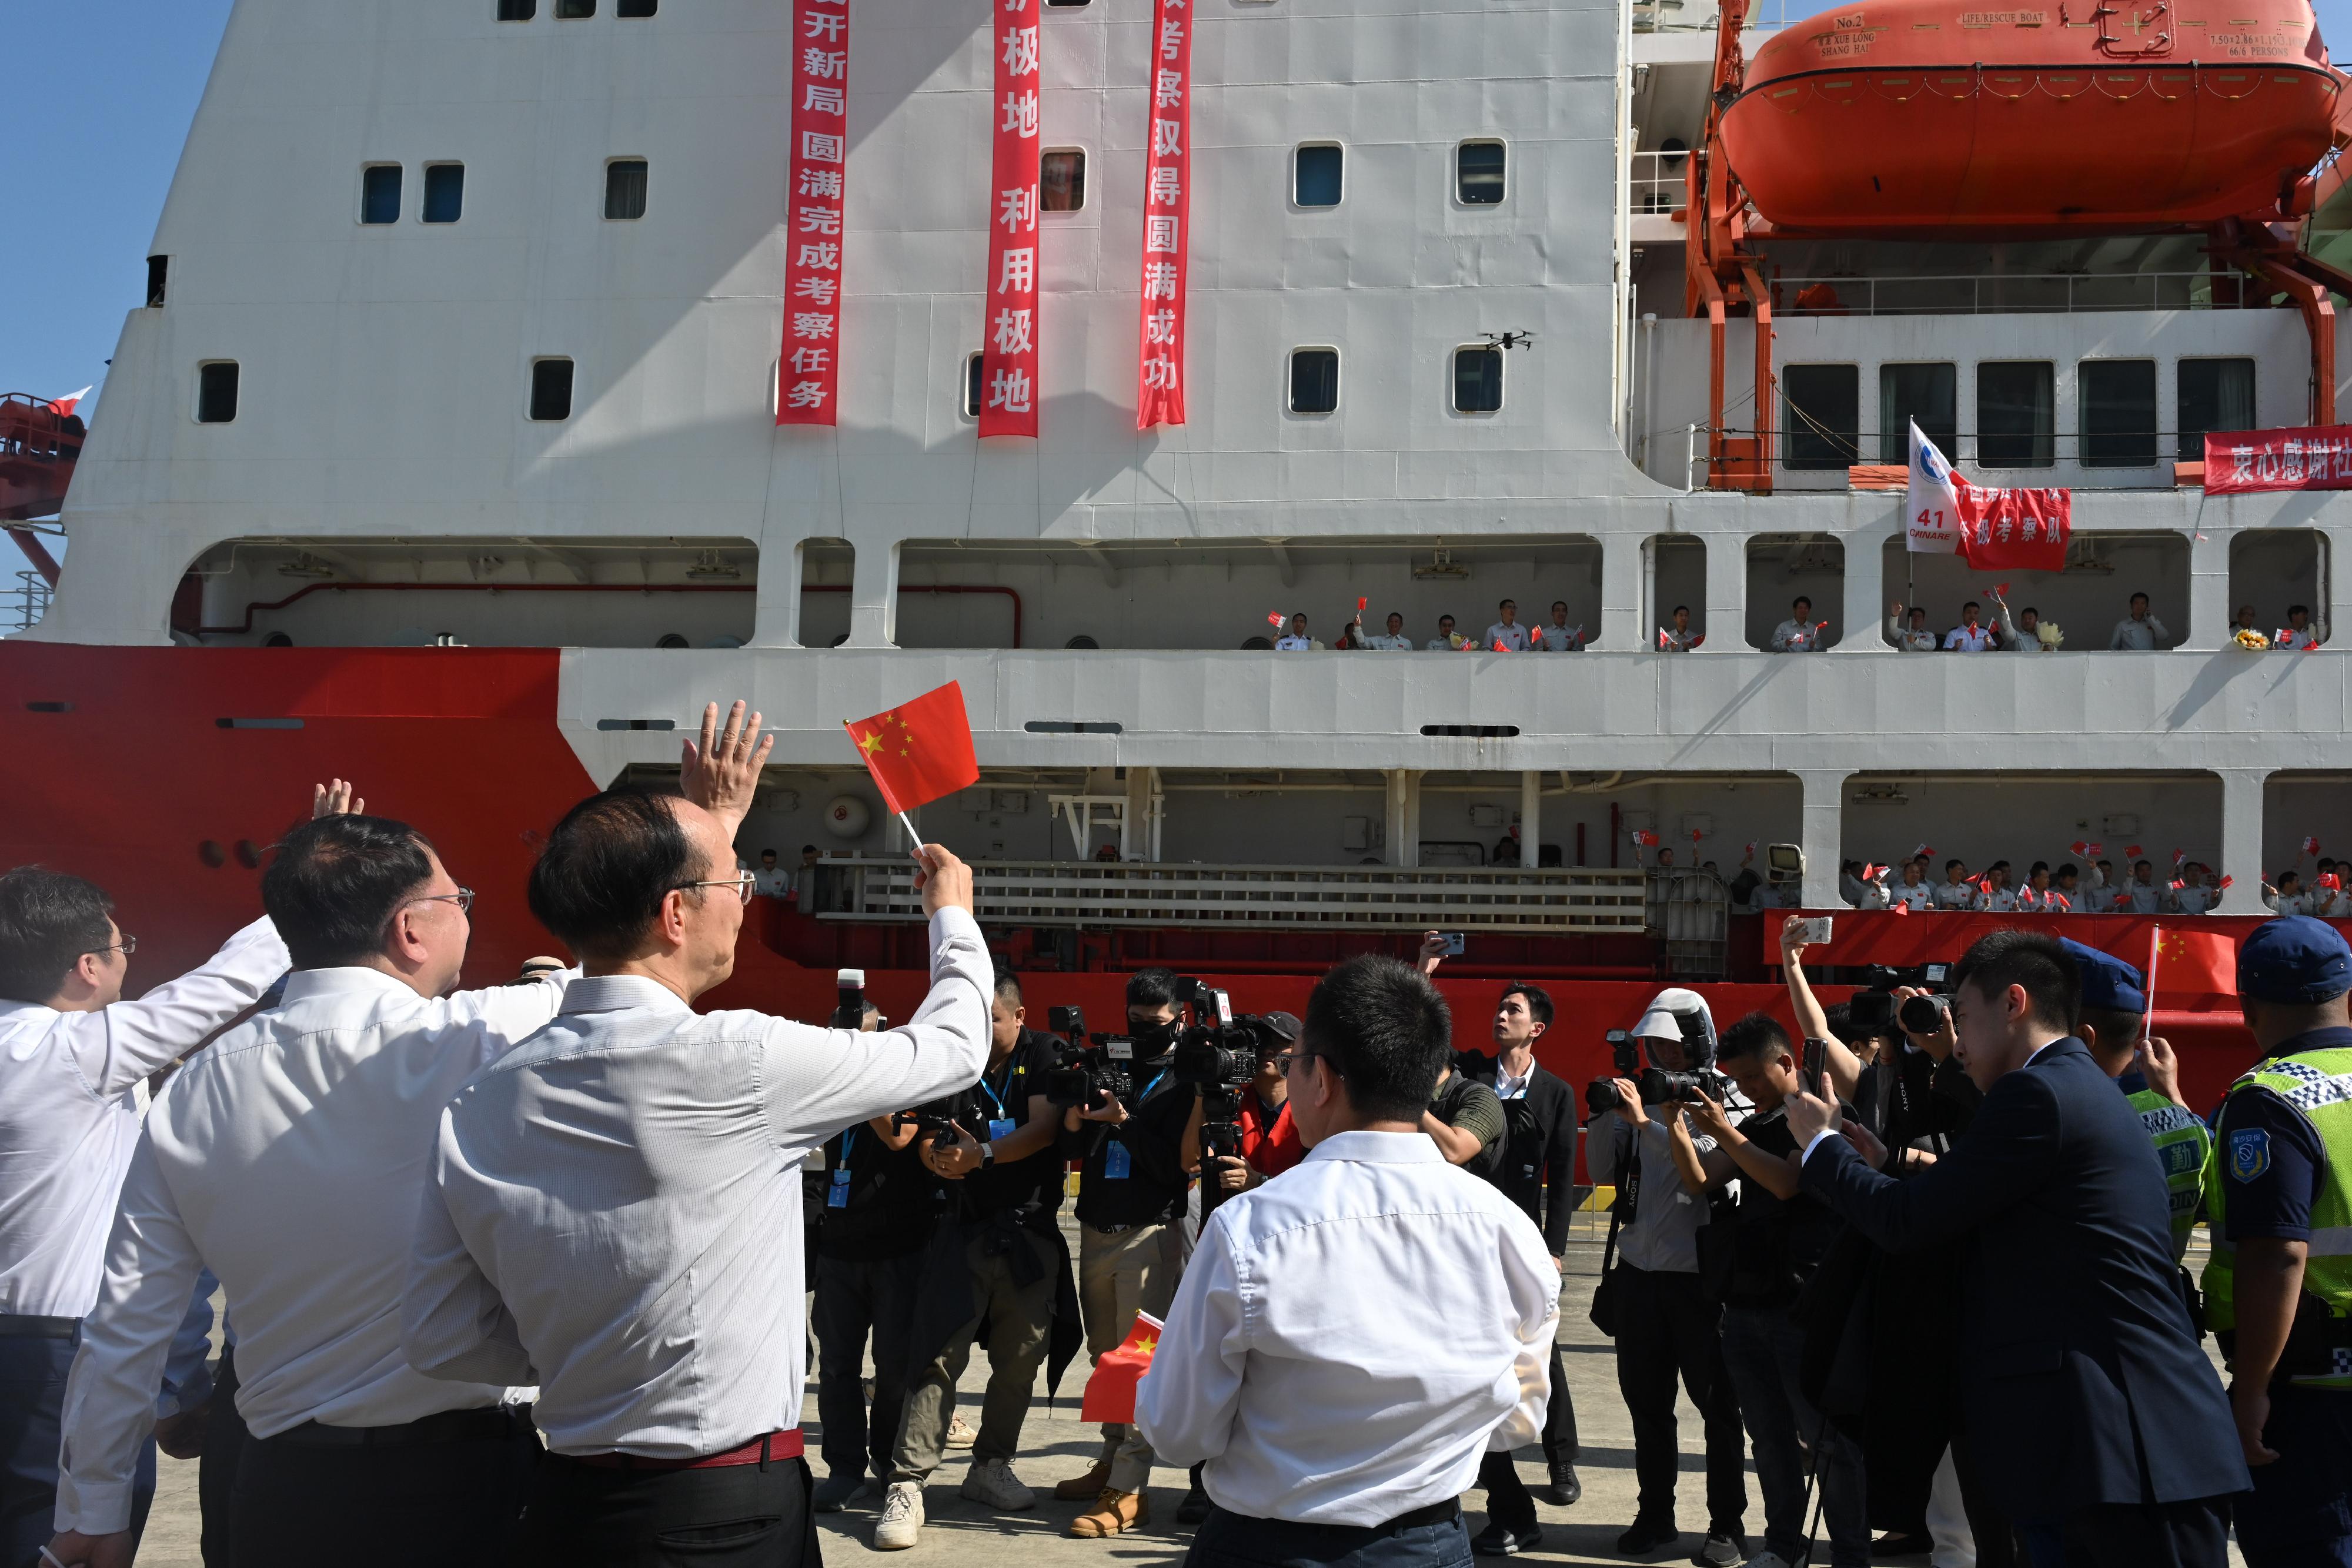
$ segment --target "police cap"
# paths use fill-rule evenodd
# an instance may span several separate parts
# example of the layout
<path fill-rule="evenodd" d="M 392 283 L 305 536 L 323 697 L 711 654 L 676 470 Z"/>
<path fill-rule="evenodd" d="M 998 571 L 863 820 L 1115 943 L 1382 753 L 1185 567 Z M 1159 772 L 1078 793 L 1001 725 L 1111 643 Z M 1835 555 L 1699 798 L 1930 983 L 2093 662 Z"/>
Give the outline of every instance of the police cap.
<path fill-rule="evenodd" d="M 2240 994 L 2258 1000 L 2301 1006 L 2325 1001 L 2352 990 L 2352 947 L 2332 925 L 2311 916 L 2291 915 L 2267 921 L 2256 928 L 2239 949 L 2236 977 Z"/>
<path fill-rule="evenodd" d="M 2070 939 L 2061 939 L 2060 945 L 2074 961 L 2079 973 L 2081 988 L 2080 1005 L 2085 1009 L 2136 1014 L 2147 1011 L 2143 975 L 2138 968 L 2114 956 Z"/>

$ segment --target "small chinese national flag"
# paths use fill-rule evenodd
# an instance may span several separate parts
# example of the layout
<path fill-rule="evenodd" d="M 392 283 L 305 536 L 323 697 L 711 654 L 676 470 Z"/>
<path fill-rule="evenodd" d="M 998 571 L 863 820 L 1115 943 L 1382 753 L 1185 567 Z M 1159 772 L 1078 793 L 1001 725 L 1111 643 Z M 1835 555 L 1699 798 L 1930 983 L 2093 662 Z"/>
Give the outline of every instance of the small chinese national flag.
<path fill-rule="evenodd" d="M 977 783 L 980 774 L 960 684 L 950 683 L 886 712 L 845 725 L 891 812 L 904 812 Z"/>
<path fill-rule="evenodd" d="M 2158 928 L 2151 958 L 2152 1005 L 2161 1006 L 2168 1001 L 2178 1006 L 2212 997 L 2229 997 L 2236 995 L 2235 971 L 2238 945 L 2230 934 Z"/>
<path fill-rule="evenodd" d="M 1133 1423 L 1138 1385 L 1149 1368 L 1163 1326 L 1161 1321 L 1139 1311 L 1129 1333 L 1121 1343 L 1097 1359 L 1085 1388 L 1079 1419 L 1087 1423 Z"/>

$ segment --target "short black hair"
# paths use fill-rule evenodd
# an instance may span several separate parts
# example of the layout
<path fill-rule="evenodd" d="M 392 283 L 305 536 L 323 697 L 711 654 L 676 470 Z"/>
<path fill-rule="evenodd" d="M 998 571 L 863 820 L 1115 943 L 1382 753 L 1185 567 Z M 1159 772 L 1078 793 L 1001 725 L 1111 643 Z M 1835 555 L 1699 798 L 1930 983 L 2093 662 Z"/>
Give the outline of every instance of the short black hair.
<path fill-rule="evenodd" d="M 2054 874 L 2056 878 L 2062 879 L 2070 875 L 2079 876 L 2079 870 L 2074 862 L 2068 862 L 2060 865 Z"/>
<path fill-rule="evenodd" d="M 1673 613 L 1687 613 L 1690 608 L 1685 604 L 1678 604 L 1674 607 Z"/>
<path fill-rule="evenodd" d="M 2038 610 L 2033 606 L 2029 605 L 2023 608 L 2020 613 L 2023 615 L 2029 615 L 2035 616 L 2038 622 Z"/>
<path fill-rule="evenodd" d="M 2299 613 L 2309 614 L 2307 605 L 2297 603 L 2289 605 L 2287 612 L 2290 618 Z"/>
<path fill-rule="evenodd" d="M 1974 601 L 1964 601 L 1962 608 L 1964 612 L 1969 610 L 1981 608 L 1980 604 Z"/>
<path fill-rule="evenodd" d="M 801 853 L 817 852 L 817 846 L 813 843 L 808 843 L 802 846 Z"/>
<path fill-rule="evenodd" d="M 1500 996 L 1506 998 L 1515 993 L 1523 996 L 1529 1014 L 1548 1030 L 1556 1016 L 1554 1004 L 1547 991 L 1533 984 L 1514 980 L 1507 982 Z"/>
<path fill-rule="evenodd" d="M 1799 594 L 1791 602 L 1792 609 L 1797 605 L 1803 605 L 1810 609 L 1812 602 L 1808 595 Z"/>
<path fill-rule="evenodd" d="M 2056 938 L 2037 931 L 2012 928 L 1992 932 L 1973 944 L 1951 974 L 1955 991 L 1966 985 L 1984 998 L 1997 998 L 2012 986 L 2022 988 L 2029 1000 L 2032 1017 L 2044 1025 L 2072 1034 L 2079 1023 L 2082 990 L 2079 967 Z"/>
<path fill-rule="evenodd" d="M 630 956 L 657 916 L 667 892 L 696 879 L 701 870 L 695 849 L 667 800 L 641 788 L 623 787 L 588 797 L 567 812 L 551 831 L 529 879 L 528 904 L 535 917 L 582 958 L 612 961 Z"/>
<path fill-rule="evenodd" d="M 1963 866 L 1964 862 L 1956 857 L 1946 861 L 1944 868 L 1948 873 L 1956 867 Z"/>
<path fill-rule="evenodd" d="M 775 848 L 764 848 L 759 852 L 761 856 L 776 856 L 779 852 Z"/>
<path fill-rule="evenodd" d="M 2145 591 L 2133 592 L 2129 597 L 2129 601 L 2140 601 L 2148 600 L 2149 596 Z"/>
<path fill-rule="evenodd" d="M 1005 1001 L 1012 1008 L 1018 1009 L 1024 1006 L 1024 994 L 1016 976 L 1011 970 L 999 970 L 994 977 L 993 994 L 996 998 Z"/>
<path fill-rule="evenodd" d="M 2074 1031 L 2079 1035 L 2080 1029 L 2086 1025 L 2095 1030 L 2103 1048 L 2113 1051 L 2127 1039 L 2135 1040 L 2139 1037 L 2145 1014 L 2117 1009 L 2083 1008 L 2078 1009 L 2078 1018 Z"/>
<path fill-rule="evenodd" d="M 340 814 L 313 819 L 293 829 L 278 844 L 261 879 L 261 900 L 298 970 L 360 964 L 379 950 L 392 915 L 432 877 L 431 845 L 408 823 L 378 816 Z"/>
<path fill-rule="evenodd" d="M 2050 869 L 2049 864 L 2046 861 L 2037 860 L 2030 866 L 2028 873 L 2029 877 L 2035 873 L 2045 872 Z"/>
<path fill-rule="evenodd" d="M 1564 611 L 1569 608 L 1565 601 L 1555 600 L 1550 606 L 1551 609 Z"/>
<path fill-rule="evenodd" d="M 106 947 L 110 935 L 111 899 L 96 884 L 74 875 L 24 865 L 0 875 L 0 999 L 39 1004 L 58 994 L 81 955 Z"/>
<path fill-rule="evenodd" d="M 1455 620 L 1455 617 L 1449 613 L 1442 614 L 1439 619 L 1441 622 L 1452 621 Z"/>
<path fill-rule="evenodd" d="M 1415 967 L 1384 956 L 1366 954 L 1344 961 L 1318 980 L 1308 998 L 1303 1021 L 1302 1044 L 1309 1054 L 1322 1055 L 1346 1085 L 1354 1111 L 1367 1120 L 1417 1121 L 1434 1093 L 1441 1071 L 1450 1061 L 1450 1009 L 1433 984 Z"/>
<path fill-rule="evenodd" d="M 1174 1005 L 1176 1001 L 1176 976 L 1166 967 L 1153 967 L 1138 970 L 1129 977 L 1124 989 L 1127 1006 L 1150 1008 Z"/>
<path fill-rule="evenodd" d="M 1517 608 L 1515 600 L 1507 597 L 1498 601 L 1498 609 L 1505 607 Z"/>
<path fill-rule="evenodd" d="M 2133 869 L 2148 868 L 2152 869 L 2152 862 L 2143 858 L 2133 862 Z"/>
<path fill-rule="evenodd" d="M 1794 1054 L 1789 1034 L 1780 1023 L 1768 1013 L 1759 1010 L 1746 1015 L 1723 1031 L 1717 1047 L 1717 1061 L 1753 1058 L 1767 1061 L 1776 1053 Z"/>

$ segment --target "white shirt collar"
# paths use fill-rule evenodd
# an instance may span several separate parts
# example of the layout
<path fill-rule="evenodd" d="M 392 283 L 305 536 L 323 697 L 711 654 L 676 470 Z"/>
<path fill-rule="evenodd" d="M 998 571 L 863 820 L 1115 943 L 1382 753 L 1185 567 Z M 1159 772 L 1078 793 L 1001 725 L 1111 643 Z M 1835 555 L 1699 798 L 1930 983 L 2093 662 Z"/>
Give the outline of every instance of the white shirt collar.
<path fill-rule="evenodd" d="M 597 977 L 583 977 L 572 981 L 565 993 L 562 1013 L 572 1014 L 614 1011 L 640 1009 L 670 1013 L 691 1013 L 691 1006 L 673 991 L 651 978 L 636 975 L 619 974 Z"/>
<path fill-rule="evenodd" d="M 362 966 L 335 966 L 291 972 L 286 981 L 282 997 L 287 1003 L 319 995 L 371 991 L 395 992 L 424 999 L 407 982 L 373 967 Z"/>
<path fill-rule="evenodd" d="M 1306 1160 L 1334 1159 L 1372 1164 L 1417 1164 L 1444 1163 L 1434 1141 L 1421 1132 L 1405 1134 L 1363 1131 L 1348 1131 L 1328 1136 L 1307 1151 Z"/>

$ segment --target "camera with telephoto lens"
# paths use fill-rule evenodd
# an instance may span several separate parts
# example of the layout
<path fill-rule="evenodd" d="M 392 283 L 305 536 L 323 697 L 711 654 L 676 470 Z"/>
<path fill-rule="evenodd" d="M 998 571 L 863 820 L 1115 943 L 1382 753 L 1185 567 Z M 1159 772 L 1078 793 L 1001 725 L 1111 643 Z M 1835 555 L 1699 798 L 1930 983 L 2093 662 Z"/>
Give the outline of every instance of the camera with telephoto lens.
<path fill-rule="evenodd" d="M 1588 1084 L 1585 1098 L 1591 1115 L 1597 1116 L 1617 1109 L 1620 1103 L 1620 1095 L 1613 1080 L 1621 1078 L 1638 1081 L 1643 1067 L 1638 1044 L 1625 1030 L 1612 1030 L 1604 1036 L 1612 1053 L 1612 1072 L 1610 1076 L 1593 1080 Z"/>
<path fill-rule="evenodd" d="M 1612 1078 L 1622 1078 L 1633 1082 L 1643 1105 L 1693 1102 L 1703 1097 L 1721 1104 L 1728 1080 L 1712 1071 L 1671 1071 L 1644 1064 L 1640 1043 L 1623 1030 L 1612 1030 L 1605 1038 L 1612 1050 L 1612 1077 L 1594 1080 L 1587 1086 L 1586 1105 L 1594 1116 L 1620 1108 L 1621 1097 Z"/>
<path fill-rule="evenodd" d="M 1044 1092 L 1050 1103 L 1057 1106 L 1093 1106 L 1102 1103 L 1106 1096 L 1127 1103 L 1137 1091 L 1133 1067 L 1138 1052 L 1138 1042 L 1129 1036 L 1106 1034 L 1086 1035 L 1081 1031 L 1064 1044 L 1060 1065 L 1045 1075 Z"/>
<path fill-rule="evenodd" d="M 975 1089 L 971 1088 L 917 1106 L 912 1111 L 899 1113 L 895 1119 L 899 1125 L 914 1125 L 919 1142 L 928 1145 L 951 1134 L 951 1124 L 959 1125 L 978 1138 L 986 1129 L 988 1115 Z"/>
<path fill-rule="evenodd" d="M 1255 1079 L 1263 1061 L 1280 1047 L 1276 1035 L 1258 1016 L 1234 1013 L 1227 992 L 1186 977 L 1176 981 L 1176 999 L 1189 1012 L 1190 1022 L 1179 1036 L 1171 1066 L 1175 1081 L 1192 1089 L 1200 1101 L 1200 1148 L 1203 1160 L 1237 1156 L 1241 1154 L 1240 1098 Z M 1219 1183 L 1202 1184 L 1203 1217 L 1230 1195 Z"/>
<path fill-rule="evenodd" d="M 1865 1011 L 1865 998 L 1885 997 L 1885 1002 L 1873 1001 L 1866 1010 L 1874 1020 L 1882 1009 L 1894 1009 L 1890 1028 L 1872 1032 L 1891 1032 L 1892 1025 L 1913 1034 L 1934 1034 L 1942 1028 L 1950 1008 L 1950 966 L 1941 962 L 1910 967 L 1873 966 L 1868 972 L 1869 987 L 1853 998 L 1854 1025 L 1859 1029 Z M 1892 999 L 1893 991 L 1900 988 L 1916 988 L 1927 994 L 1906 998 L 1896 1008 Z"/>

